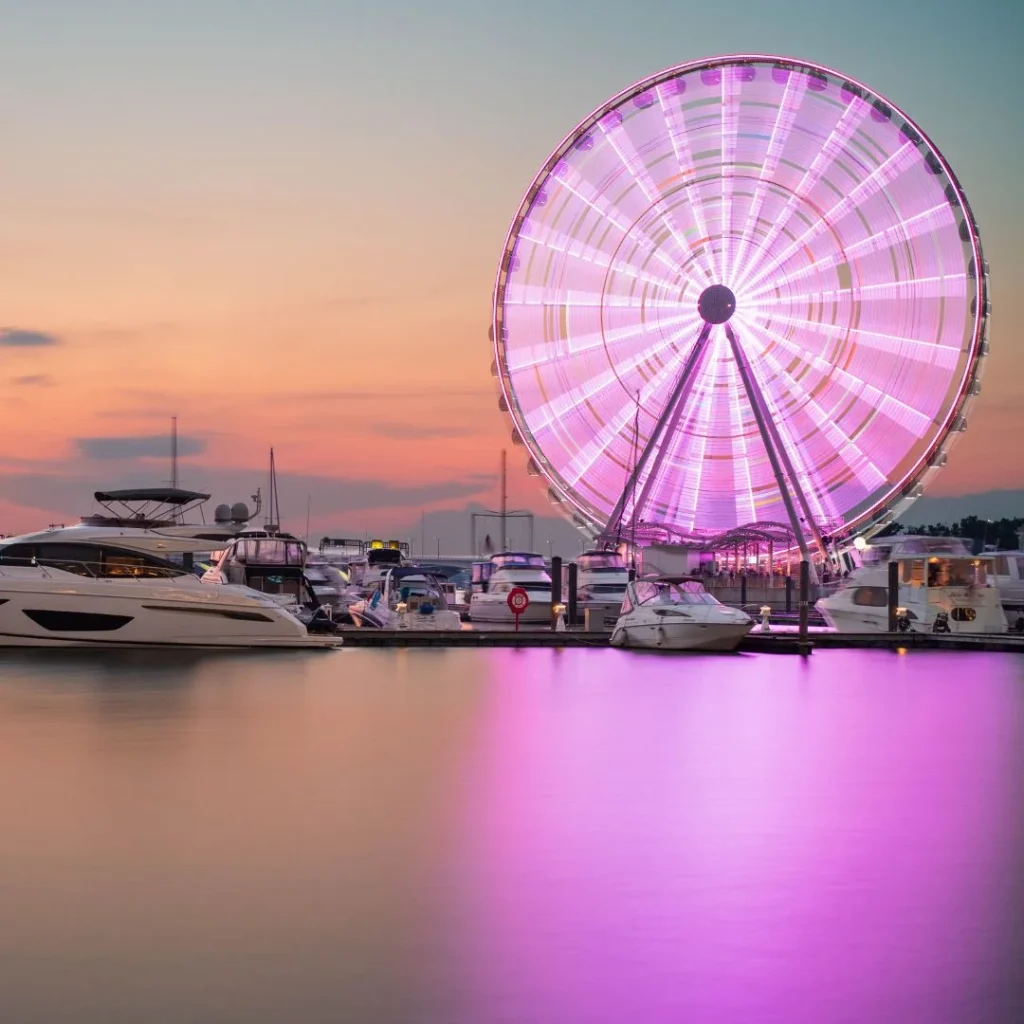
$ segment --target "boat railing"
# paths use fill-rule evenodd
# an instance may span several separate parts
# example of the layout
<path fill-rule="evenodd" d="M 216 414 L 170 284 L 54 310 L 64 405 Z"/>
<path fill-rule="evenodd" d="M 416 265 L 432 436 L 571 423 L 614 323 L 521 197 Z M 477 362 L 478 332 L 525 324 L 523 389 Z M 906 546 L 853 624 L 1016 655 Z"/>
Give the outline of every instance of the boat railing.
<path fill-rule="evenodd" d="M 6 575 L 4 569 L 17 568 L 38 568 L 43 578 L 54 579 L 49 570 L 57 570 L 95 579 L 117 580 L 128 579 L 149 581 L 163 579 L 171 579 L 193 575 L 188 569 L 169 566 L 141 565 L 112 562 L 93 562 L 69 559 L 5 558 L 0 563 L 0 576 Z"/>

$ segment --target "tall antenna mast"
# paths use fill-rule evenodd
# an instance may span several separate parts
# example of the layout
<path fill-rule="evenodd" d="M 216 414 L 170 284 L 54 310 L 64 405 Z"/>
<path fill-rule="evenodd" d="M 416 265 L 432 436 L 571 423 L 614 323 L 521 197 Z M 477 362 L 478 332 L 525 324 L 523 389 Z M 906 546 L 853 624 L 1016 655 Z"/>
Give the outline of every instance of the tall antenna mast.
<path fill-rule="evenodd" d="M 507 507 L 507 451 L 502 448 L 501 455 L 501 461 L 500 484 L 501 492 L 500 496 L 501 550 L 503 551 L 507 549 L 507 535 L 506 531 Z"/>
<path fill-rule="evenodd" d="M 178 457 L 178 418 L 176 415 L 171 417 L 172 430 L 171 433 L 171 487 L 175 489 L 179 488 Z"/>
<path fill-rule="evenodd" d="M 270 451 L 269 505 L 266 526 L 267 532 L 279 532 L 280 528 L 279 517 L 280 513 L 274 450 L 271 446 Z"/>

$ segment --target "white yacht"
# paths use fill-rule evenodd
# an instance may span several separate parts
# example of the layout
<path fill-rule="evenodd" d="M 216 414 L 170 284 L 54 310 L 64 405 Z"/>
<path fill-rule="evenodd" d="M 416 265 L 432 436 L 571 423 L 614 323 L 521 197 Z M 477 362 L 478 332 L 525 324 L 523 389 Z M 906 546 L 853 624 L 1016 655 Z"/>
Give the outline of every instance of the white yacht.
<path fill-rule="evenodd" d="M 6 539 L 0 545 L 0 646 L 69 647 L 303 648 L 337 646 L 337 639 L 310 635 L 301 621 L 269 598 L 245 586 L 209 587 L 192 572 L 191 558 L 236 535 L 249 514 L 245 506 L 219 507 L 215 524 L 185 524 L 183 515 L 199 507 L 210 495 L 170 487 L 95 493 L 108 514 L 85 517 L 81 524 Z"/>
<path fill-rule="evenodd" d="M 508 597 L 511 590 L 518 588 L 525 590 L 529 599 L 529 605 L 519 618 L 521 623 L 550 623 L 552 616 L 552 581 L 541 555 L 523 552 L 505 552 L 492 556 L 488 563 L 474 563 L 474 583 L 469 605 L 469 619 L 474 622 L 515 623 L 515 617 L 508 604 Z"/>
<path fill-rule="evenodd" d="M 621 554 L 617 551 L 595 550 L 585 552 L 575 559 L 577 570 L 577 612 L 580 619 L 584 619 L 588 610 L 592 617 L 599 615 L 604 626 L 613 627 L 618 618 L 629 580 L 629 573 Z M 568 597 L 568 586 L 566 582 L 565 601 Z"/>
<path fill-rule="evenodd" d="M 348 613 L 355 625 L 374 628 L 424 630 L 461 630 L 462 625 L 459 613 L 448 607 L 445 592 L 445 581 L 418 567 L 407 566 L 390 568 L 372 595 L 349 605 Z"/>
<path fill-rule="evenodd" d="M 724 606 L 705 590 L 701 581 L 693 577 L 661 577 L 653 580 L 639 580 L 629 583 L 610 642 L 612 646 L 631 648 L 648 648 L 679 651 L 733 652 L 755 624 L 745 612 Z"/>
<path fill-rule="evenodd" d="M 946 554 L 937 554 L 942 548 L 936 545 L 917 553 L 891 553 L 887 561 L 870 561 L 847 577 L 835 592 L 817 601 L 816 606 L 830 626 L 840 632 L 887 632 L 889 627 L 888 600 L 888 565 L 893 562 L 899 566 L 898 630 L 912 632 L 946 632 L 968 634 L 995 634 L 1007 632 L 1007 621 L 1001 606 L 999 593 L 990 576 L 993 560 L 989 557 L 971 555 L 959 541 L 947 542 Z"/>

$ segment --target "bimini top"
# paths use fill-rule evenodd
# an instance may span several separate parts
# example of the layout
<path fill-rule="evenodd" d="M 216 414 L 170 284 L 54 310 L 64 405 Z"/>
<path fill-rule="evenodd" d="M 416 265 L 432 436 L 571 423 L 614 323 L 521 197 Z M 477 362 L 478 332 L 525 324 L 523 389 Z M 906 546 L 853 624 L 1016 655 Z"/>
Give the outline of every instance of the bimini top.
<path fill-rule="evenodd" d="M 94 499 L 106 509 L 108 514 L 99 514 L 82 517 L 82 522 L 86 525 L 145 527 L 172 524 L 176 521 L 183 521 L 185 515 L 199 507 L 209 498 L 210 494 L 170 487 L 140 488 L 94 492 Z"/>

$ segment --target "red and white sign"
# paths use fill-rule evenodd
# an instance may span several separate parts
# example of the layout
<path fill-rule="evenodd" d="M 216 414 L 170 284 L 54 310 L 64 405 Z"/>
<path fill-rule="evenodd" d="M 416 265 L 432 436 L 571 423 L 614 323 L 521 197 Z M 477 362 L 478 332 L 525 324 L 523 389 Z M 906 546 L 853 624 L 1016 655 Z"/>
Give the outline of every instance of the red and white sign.
<path fill-rule="evenodd" d="M 528 593 L 523 587 L 513 587 L 508 595 L 507 601 L 508 606 L 517 619 L 528 607 L 530 602 Z"/>

